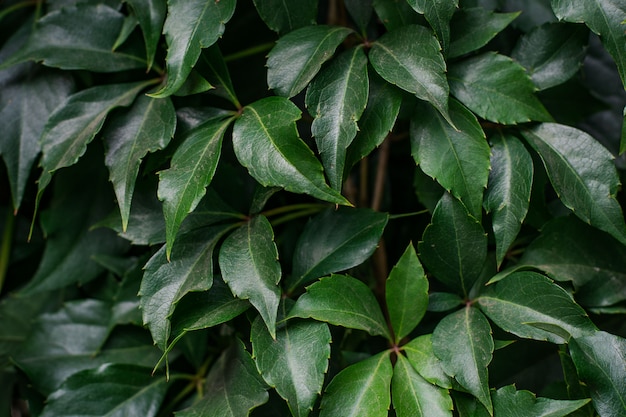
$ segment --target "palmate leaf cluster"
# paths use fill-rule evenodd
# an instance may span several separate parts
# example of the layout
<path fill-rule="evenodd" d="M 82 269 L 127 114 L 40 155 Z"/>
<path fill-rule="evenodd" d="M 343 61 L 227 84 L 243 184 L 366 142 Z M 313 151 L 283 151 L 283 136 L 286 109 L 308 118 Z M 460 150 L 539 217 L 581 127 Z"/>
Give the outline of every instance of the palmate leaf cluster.
<path fill-rule="evenodd" d="M 0 120 L 2 246 L 0 252 L 0 415 L 61 416 L 397 416 L 401 417 L 626 416 L 626 230 L 622 184 L 625 166 L 626 5 L 621 0 L 280 0 L 6 0 L 0 3 Z"/>

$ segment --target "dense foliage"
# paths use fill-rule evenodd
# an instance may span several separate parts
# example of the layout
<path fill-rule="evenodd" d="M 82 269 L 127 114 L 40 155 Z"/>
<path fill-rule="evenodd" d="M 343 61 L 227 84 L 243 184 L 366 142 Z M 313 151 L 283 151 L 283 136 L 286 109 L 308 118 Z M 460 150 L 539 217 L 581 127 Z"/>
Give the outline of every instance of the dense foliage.
<path fill-rule="evenodd" d="M 626 81 L 626 4 L 619 0 L 5 0 L 0 3 L 0 121 L 2 248 L 0 254 L 0 415 L 63 416 L 388 416 L 411 417 L 626 416 L 626 231 L 620 182 L 624 176 Z"/>

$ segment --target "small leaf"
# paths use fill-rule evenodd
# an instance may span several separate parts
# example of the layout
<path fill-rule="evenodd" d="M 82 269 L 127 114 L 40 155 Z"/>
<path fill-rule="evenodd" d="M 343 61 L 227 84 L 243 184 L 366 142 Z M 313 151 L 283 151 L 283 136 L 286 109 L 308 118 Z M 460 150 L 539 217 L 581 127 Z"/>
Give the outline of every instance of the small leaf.
<path fill-rule="evenodd" d="M 335 376 L 326 389 L 322 399 L 320 417 L 339 416 L 354 417 L 358 416 L 379 417 L 387 417 L 390 404 L 390 388 L 393 371 L 388 350 L 348 367 Z"/>
<path fill-rule="evenodd" d="M 230 101 L 235 107 L 240 108 L 241 106 L 235 92 L 229 72 L 221 52 L 218 46 L 216 44 L 202 51 L 197 67 L 198 70 L 205 74 L 210 83 L 216 86 L 214 93 L 219 96 L 223 97 Z"/>
<path fill-rule="evenodd" d="M 395 334 L 395 342 L 397 343 L 411 332 L 422 319 L 426 311 L 428 303 L 428 282 L 421 264 L 411 243 L 391 271 L 387 280 L 385 293 L 387 309 L 389 313 L 389 318 Z"/>
<path fill-rule="evenodd" d="M 274 240 L 274 234 L 270 222 L 263 216 L 259 215 L 253 218 L 225 239 L 219 251 L 219 263 L 223 278 L 235 296 L 242 299 L 249 299 L 251 304 L 258 310 L 272 337 L 275 338 L 276 319 L 281 293 L 278 283 L 281 278 L 281 269 L 278 259 L 278 253 Z"/>
<path fill-rule="evenodd" d="M 408 0 L 408 3 L 419 13 L 423 14 L 426 19 L 435 32 L 444 52 L 447 53 L 450 43 L 450 21 L 454 13 L 458 6 L 458 0 Z"/>
<path fill-rule="evenodd" d="M 280 38 L 268 55 L 267 64 L 268 69 L 267 78 L 268 87 L 275 91 L 277 95 L 289 98 L 295 96 L 305 88 L 319 71 L 323 63 L 331 58 L 338 45 L 351 33 L 350 29 L 343 27 L 334 27 L 323 25 L 312 25 L 295 30 Z"/>
<path fill-rule="evenodd" d="M 271 338 L 261 320 L 257 319 L 252 325 L 251 338 L 253 353 L 257 367 L 263 378 L 270 386 L 274 387 L 281 397 L 285 399 L 293 416 L 300 417 L 306 417 L 313 408 L 318 396 L 321 392 L 325 374 L 327 372 L 330 353 L 331 334 L 327 324 L 311 321 L 290 321 L 283 327 L 277 330 L 276 339 Z"/>
<path fill-rule="evenodd" d="M 446 373 L 452 377 L 462 386 L 478 399 L 487 409 L 493 416 L 493 408 L 489 391 L 488 376 L 488 365 L 491 361 L 494 345 L 491 333 L 491 328 L 488 321 L 478 309 L 468 306 L 443 318 L 435 328 L 432 338 L 434 352 L 441 361 L 442 366 Z"/>
<path fill-rule="evenodd" d="M 590 401 L 589 399 L 571 400 L 557 400 L 541 397 L 537 398 L 532 392 L 523 390 L 517 391 L 514 385 L 509 385 L 503 387 L 492 393 L 493 402 L 495 415 L 506 417 L 528 416 L 539 417 L 564 417 L 569 415 L 582 407 Z"/>
<path fill-rule="evenodd" d="M 280 0 L 254 0 L 254 4 L 259 15 L 270 29 L 280 34 L 284 34 L 294 30 L 305 26 L 314 25 L 317 17 L 317 0 L 301 0 L 297 2 L 292 2 Z"/>
<path fill-rule="evenodd" d="M 514 124 L 532 121 L 550 121 L 552 118 L 534 94 L 534 85 L 526 73 L 525 69 L 510 58 L 496 53 L 489 52 L 456 63 L 450 67 L 448 77 L 451 93 L 466 106 L 480 117 L 500 124 Z"/>
<path fill-rule="evenodd" d="M 373 0 L 344 0 L 344 4 L 346 8 L 352 19 L 362 33 L 365 33 L 367 27 L 370 21 L 372 16 L 373 6 Z"/>
<path fill-rule="evenodd" d="M 165 0 L 124 0 L 129 5 L 136 16 L 143 33 L 144 42 L 146 47 L 147 64 L 147 71 L 151 69 L 160 39 L 167 10 L 167 4 Z"/>
<path fill-rule="evenodd" d="M 416 24 L 420 22 L 420 16 L 414 12 L 406 0 L 373 0 L 373 7 L 378 17 L 388 31 L 407 25 Z"/>
<path fill-rule="evenodd" d="M 446 389 L 452 388 L 452 384 L 449 376 L 444 371 L 442 367 L 441 362 L 434 353 L 432 343 L 432 334 L 428 334 L 417 337 L 406 344 L 401 348 L 406 355 L 408 360 L 413 367 L 424 379 L 433 384 Z"/>
<path fill-rule="evenodd" d="M 288 314 L 288 318 L 300 317 L 305 318 L 311 317 L 316 320 L 327 322 L 334 325 L 363 330 L 373 335 L 379 335 L 389 338 L 389 331 L 387 327 L 379 305 L 371 291 L 363 282 L 346 275 L 330 275 L 307 287 L 307 292 L 299 297 L 295 305 Z"/>
<path fill-rule="evenodd" d="M 431 292 L 429 295 L 428 307 L 428 311 L 439 312 L 444 312 L 455 309 L 460 306 L 464 304 L 463 299 L 456 294 L 444 292 Z"/>
<path fill-rule="evenodd" d="M 626 226 L 621 208 L 615 197 L 619 185 L 619 181 L 612 156 L 600 143 L 586 133 L 571 127 L 557 124 L 547 123 L 522 132 L 523 136 L 540 155 L 552 184 L 562 202 L 584 221 L 610 234 L 623 244 L 626 244 Z"/>

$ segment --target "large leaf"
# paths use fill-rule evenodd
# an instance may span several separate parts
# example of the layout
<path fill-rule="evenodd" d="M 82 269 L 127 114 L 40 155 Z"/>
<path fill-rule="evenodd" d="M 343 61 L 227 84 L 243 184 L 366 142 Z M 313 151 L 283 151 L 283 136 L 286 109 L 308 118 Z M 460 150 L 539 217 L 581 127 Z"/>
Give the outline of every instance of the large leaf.
<path fill-rule="evenodd" d="M 379 335 L 389 338 L 389 332 L 379 305 L 371 290 L 362 282 L 352 277 L 343 275 L 332 275 L 324 278 L 306 288 L 307 292 L 299 297 L 295 305 L 288 313 L 289 318 L 299 317 L 304 318 L 310 317 L 314 319 L 345 327 L 363 330 L 373 335 Z"/>
<path fill-rule="evenodd" d="M 259 215 L 254 217 L 224 240 L 219 252 L 219 263 L 223 278 L 235 296 L 241 299 L 249 299 L 250 303 L 258 310 L 273 339 L 275 336 L 276 319 L 281 293 L 278 283 L 281 278 L 281 269 L 278 259 L 278 253 L 274 240 L 274 233 L 270 223 L 264 216 Z"/>
<path fill-rule="evenodd" d="M 215 119 L 206 122 L 187 133 L 182 144 L 178 147 L 171 160 L 170 168 L 159 173 L 158 197 L 163 203 L 163 209 L 166 225 L 167 258 L 169 258 L 180 226 L 188 214 L 194 210 L 206 192 L 206 188 L 211 181 L 216 170 L 221 153 L 223 135 L 232 120 Z"/>
<path fill-rule="evenodd" d="M 426 19 L 435 32 L 444 52 L 447 53 L 450 42 L 450 21 L 458 5 L 458 0 L 408 0 L 408 3 L 419 13 L 423 14 Z"/>
<path fill-rule="evenodd" d="M 326 389 L 322 399 L 320 417 L 334 416 L 355 417 L 359 416 L 378 417 L 387 417 L 390 404 L 390 387 L 393 371 L 388 350 L 348 367 L 335 376 Z"/>
<path fill-rule="evenodd" d="M 494 234 L 496 242 L 496 257 L 498 265 L 501 264 L 509 248 L 519 233 L 523 221 L 527 214 L 530 201 L 534 170 L 532 158 L 522 143 L 512 135 L 500 133 L 491 138 L 491 170 L 489 174 L 488 186 L 485 194 L 484 205 L 486 211 L 491 214 Z"/>
<path fill-rule="evenodd" d="M 106 146 L 105 163 L 109 167 L 110 179 L 113 184 L 121 215 L 123 232 L 127 229 L 132 198 L 141 161 L 146 154 L 164 148 L 168 144 L 174 133 L 176 124 L 176 116 L 173 104 L 169 99 L 154 99 L 144 96 L 139 96 L 128 111 L 123 113 L 113 113 L 101 133 Z"/>
<path fill-rule="evenodd" d="M 398 355 L 397 360 L 393 371 L 392 386 L 393 406 L 398 417 L 451 417 L 453 407 L 452 400 L 447 390 L 432 384 L 420 376 L 403 355 Z"/>
<path fill-rule="evenodd" d="M 254 4 L 259 15 L 270 29 L 281 34 L 283 34 L 302 27 L 315 24 L 317 13 L 318 0 L 301 0 L 297 2 L 280 0 L 254 0 Z"/>
<path fill-rule="evenodd" d="M 356 47 L 340 55 L 318 74 L 308 88 L 306 95 L 306 104 L 310 112 L 315 118 L 312 125 L 311 130 L 317 144 L 325 171 L 332 187 L 337 190 L 341 190 L 347 149 L 357 133 L 358 128 L 357 123 L 367 103 L 368 89 L 367 58 L 361 47 Z"/>
<path fill-rule="evenodd" d="M 558 400 L 540 397 L 538 398 L 531 392 L 523 390 L 519 391 L 512 385 L 508 385 L 503 387 L 492 393 L 492 397 L 495 415 L 499 417 L 524 417 L 528 416 L 539 417 L 564 417 L 569 415 L 589 402 L 589 399 L 571 400 Z"/>
<path fill-rule="evenodd" d="M 411 145 L 413 157 L 424 173 L 437 180 L 438 183 L 464 203 L 471 214 L 479 220 L 482 215 L 482 206 L 483 194 L 489 176 L 490 166 L 490 156 L 489 147 L 482 129 L 475 116 L 457 101 L 451 100 L 449 110 L 450 116 L 457 129 L 451 126 L 429 106 L 425 105 L 418 106 L 411 120 Z"/>
<path fill-rule="evenodd" d="M 342 208 L 338 210 L 328 209 L 309 221 L 297 242 L 294 251 L 292 276 L 287 280 L 290 291 L 315 279 L 331 273 L 342 271 L 360 264 L 366 260 L 375 250 L 381 237 L 388 220 L 388 214 L 375 212 L 367 209 L 356 209 Z"/>
<path fill-rule="evenodd" d="M 594 331 L 595 327 L 583 309 L 575 303 L 567 292 L 544 276 L 534 272 L 516 272 L 490 287 L 477 299 L 477 303 L 481 310 L 496 324 L 503 329 L 520 337 L 542 340 L 546 340 L 559 344 L 565 343 L 570 336 L 579 337 Z"/>
<path fill-rule="evenodd" d="M 373 45 L 369 54 L 370 61 L 375 70 L 387 81 L 429 102 L 452 124 L 448 114 L 448 100 L 449 88 L 445 73 L 446 65 L 440 50 L 440 46 L 437 40 L 428 29 L 418 25 L 409 25 L 390 31 L 379 38 Z"/>
<path fill-rule="evenodd" d="M 150 70 L 153 64 L 160 39 L 167 10 L 167 4 L 166 0 L 124 0 L 129 5 L 136 16 L 142 31 L 146 50 L 147 64 L 147 69 Z"/>
<path fill-rule="evenodd" d="M 442 367 L 448 375 L 455 378 L 457 382 L 478 399 L 493 416 L 493 408 L 489 390 L 487 365 L 491 362 L 494 345 L 488 320 L 484 316 L 478 309 L 468 306 L 443 318 L 435 328 L 432 338 L 434 352 L 441 361 Z"/>
<path fill-rule="evenodd" d="M 514 124 L 531 121 L 548 121 L 552 118 L 534 94 L 535 87 L 523 67 L 508 57 L 492 52 L 488 52 L 459 62 L 450 66 L 448 77 L 451 93 L 460 101 L 480 117 L 500 124 Z"/>
<path fill-rule="evenodd" d="M 301 112 L 290 100 L 280 97 L 268 97 L 245 107 L 242 115 L 235 123 L 233 131 L 233 142 L 234 150 L 239 161 L 259 183 L 265 186 L 278 186 L 292 192 L 309 194 L 317 198 L 338 204 L 349 204 L 338 192 L 328 187 L 324 179 L 322 166 L 311 150 L 299 137 L 295 122 L 300 119 Z"/>
<path fill-rule="evenodd" d="M 119 417 L 131 415 L 156 416 L 159 410 L 160 405 L 165 396 L 168 387 L 165 376 L 155 378 L 151 376 L 151 368 L 127 364 L 105 364 L 95 369 L 85 370 L 74 374 L 65 381 L 58 390 L 54 392 L 47 398 L 46 404 L 41 417 L 52 417 L 61 415 L 69 417 L 83 417 L 87 415 L 96 415 L 105 417 Z M 99 401 L 92 401 L 93 398 L 99 398 Z"/>
<path fill-rule="evenodd" d="M 323 25 L 312 25 L 295 30 L 280 38 L 268 55 L 267 64 L 268 69 L 267 78 L 268 86 L 281 96 L 292 97 L 304 89 L 319 71 L 323 63 L 331 58 L 338 45 L 350 34 L 351 30 L 344 27 L 334 27 Z"/>
<path fill-rule="evenodd" d="M 168 13 L 163 30 L 168 47 L 167 58 L 167 80 L 162 89 L 155 93 L 153 97 L 165 97 L 175 93 L 184 83 L 198 59 L 202 49 L 210 46 L 215 43 L 225 30 L 225 23 L 229 21 L 235 10 L 236 0 L 168 0 Z"/>
<path fill-rule="evenodd" d="M 408 343 L 402 346 L 402 350 L 406 355 L 407 359 L 419 374 L 430 383 L 446 389 L 452 388 L 451 378 L 444 372 L 441 362 L 434 353 L 432 343 L 432 334 L 427 334 L 418 337 L 412 340 Z"/>
<path fill-rule="evenodd" d="M 285 399 L 294 417 L 306 417 L 313 408 L 318 396 L 321 392 L 325 374 L 327 371 L 330 354 L 331 335 L 327 324 L 311 321 L 291 321 L 277 331 L 275 340 L 271 338 L 261 320 L 257 319 L 252 325 L 251 338 L 253 353 L 257 367 L 263 378 L 270 386 L 274 387 L 281 397 Z"/>
<path fill-rule="evenodd" d="M 464 206 L 447 192 L 440 200 L 433 213 L 431 224 L 424 231 L 421 242 L 419 242 L 418 247 L 421 260 L 436 279 L 467 297 L 472 286 L 478 278 L 487 256 L 487 238 L 480 223 L 468 213 Z"/>

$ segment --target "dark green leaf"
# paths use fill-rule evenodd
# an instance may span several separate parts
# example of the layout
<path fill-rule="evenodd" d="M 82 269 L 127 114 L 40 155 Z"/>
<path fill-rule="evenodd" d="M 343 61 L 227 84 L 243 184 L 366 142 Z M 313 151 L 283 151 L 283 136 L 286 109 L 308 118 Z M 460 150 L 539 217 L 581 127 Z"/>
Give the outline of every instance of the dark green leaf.
<path fill-rule="evenodd" d="M 317 13 L 317 0 L 301 0 L 296 2 L 280 0 L 254 0 L 254 4 L 259 15 L 270 29 L 281 34 L 283 34 L 302 27 L 315 24 Z"/>
<path fill-rule="evenodd" d="M 450 378 L 443 370 L 441 362 L 434 353 L 432 342 L 432 334 L 427 334 L 418 337 L 405 344 L 402 348 L 408 360 L 415 369 L 424 379 L 433 384 L 443 388 L 452 388 L 452 384 Z"/>
<path fill-rule="evenodd" d="M 619 182 L 612 155 L 597 141 L 586 133 L 571 127 L 557 124 L 542 124 L 522 132 L 524 137 L 539 154 L 542 159 L 551 182 L 564 205 L 571 209 L 578 217 L 591 225 L 607 232 L 626 245 L 626 226 L 621 208 L 615 197 Z"/>
<path fill-rule="evenodd" d="M 428 311 L 439 312 L 443 312 L 451 310 L 456 308 L 460 306 L 464 303 L 463 299 L 458 296 L 460 295 L 444 292 L 431 292 L 429 295 L 428 307 Z"/>
<path fill-rule="evenodd" d="M 202 51 L 197 67 L 198 71 L 200 71 L 206 76 L 210 83 L 215 86 L 214 94 L 218 95 L 227 99 L 237 108 L 241 107 L 233 86 L 229 71 L 219 48 L 215 43 L 214 45 Z"/>
<path fill-rule="evenodd" d="M 532 392 L 523 390 L 517 391 L 514 385 L 509 385 L 503 387 L 492 393 L 495 416 L 510 417 L 524 417 L 528 416 L 539 417 L 564 417 L 577 410 L 589 402 L 589 399 L 573 400 L 557 400 L 546 398 L 537 398 Z"/>
<path fill-rule="evenodd" d="M 372 15 L 373 0 L 344 0 L 344 4 L 348 12 L 352 18 L 356 25 L 362 33 L 365 33 L 367 27 L 371 19 Z"/>
<path fill-rule="evenodd" d="M 514 124 L 532 121 L 548 121 L 552 118 L 534 94 L 535 87 L 523 67 L 508 57 L 496 53 L 490 52 L 467 59 L 450 66 L 448 78 L 452 94 L 471 110 L 481 117 L 494 122 L 504 124 Z"/>
<path fill-rule="evenodd" d="M 260 215 L 254 217 L 225 239 L 219 251 L 219 263 L 223 278 L 235 296 L 241 299 L 249 299 L 251 304 L 258 310 L 272 337 L 275 338 L 276 319 L 281 293 L 278 283 L 281 278 L 281 267 L 278 261 L 278 253 L 274 240 L 274 233 L 271 225 L 265 216 Z"/>
<path fill-rule="evenodd" d="M 450 21 L 458 5 L 458 0 L 407 0 L 416 12 L 423 14 L 433 29 L 442 47 L 444 54 L 447 53 L 450 43 Z"/>
<path fill-rule="evenodd" d="M 424 173 L 437 180 L 437 182 L 461 201 L 475 218 L 480 219 L 482 215 L 482 206 L 483 194 L 489 176 L 490 166 L 490 150 L 483 131 L 475 116 L 457 101 L 452 100 L 449 107 L 450 117 L 458 130 L 451 126 L 428 105 L 418 105 L 414 115 L 411 120 L 411 145 L 413 157 Z"/>
<path fill-rule="evenodd" d="M 385 351 L 348 367 L 335 376 L 326 389 L 322 399 L 320 417 L 349 416 L 387 417 L 390 404 L 390 387 L 393 371 L 389 356 L 389 352 Z"/>
<path fill-rule="evenodd" d="M 138 20 L 134 13 L 131 12 L 129 15 L 124 17 L 124 21 L 122 27 L 118 36 L 112 48 L 113 52 L 126 42 L 138 24 Z"/>
<path fill-rule="evenodd" d="M 415 24 L 419 22 L 419 15 L 413 11 L 406 0 L 373 0 L 373 7 L 380 20 L 388 31 L 392 30 L 399 27 L 411 24 Z"/>
<path fill-rule="evenodd" d="M 350 34 L 351 30 L 344 27 L 334 27 L 323 25 L 313 25 L 298 29 L 280 38 L 268 56 L 267 62 L 268 72 L 267 78 L 269 88 L 273 89 L 277 94 L 288 98 L 294 96 L 304 89 L 318 72 L 324 62 L 331 58 L 338 45 Z"/>
<path fill-rule="evenodd" d="M 274 387 L 279 394 L 288 404 L 292 415 L 298 417 L 306 417 L 313 408 L 318 396 L 321 392 L 325 374 L 327 372 L 330 353 L 331 334 L 327 324 L 311 321 L 292 321 L 276 331 L 276 339 L 271 338 L 261 320 L 257 319 L 252 325 L 251 338 L 253 353 L 257 367 L 263 378 L 270 386 Z"/>
<path fill-rule="evenodd" d="M 521 11 L 519 18 L 514 21 L 512 26 L 524 32 L 528 32 L 534 28 L 543 24 L 558 21 L 550 5 L 550 0 L 497 0 L 499 9 L 500 7 L 503 11 L 516 12 Z"/>
<path fill-rule="evenodd" d="M 522 223 L 527 214 L 530 201 L 534 170 L 532 158 L 522 143 L 512 135 L 500 133 L 492 137 L 491 160 L 491 170 L 489 174 L 489 179 L 484 201 L 485 210 L 491 214 L 494 234 L 496 242 L 496 257 L 498 266 L 501 264 L 508 250 L 520 231 Z"/>
<path fill-rule="evenodd" d="M 489 391 L 488 376 L 488 365 L 491 361 L 494 345 L 488 320 L 484 316 L 478 309 L 470 306 L 447 316 L 441 320 L 435 329 L 432 338 L 434 352 L 440 360 L 444 371 L 480 401 L 487 409 L 493 416 L 493 408 Z"/>
<path fill-rule="evenodd" d="M 306 288 L 307 292 L 299 297 L 295 305 L 288 314 L 288 318 L 300 317 L 305 318 L 309 317 L 335 325 L 367 331 L 372 335 L 379 335 L 389 338 L 389 332 L 379 305 L 371 291 L 363 282 L 346 275 L 332 275 L 324 278 Z"/>
<path fill-rule="evenodd" d="M 485 262 L 487 254 L 487 238 L 480 223 L 468 213 L 464 206 L 447 192 L 441 199 L 434 211 L 431 223 L 425 230 L 418 247 L 421 260 L 436 279 L 467 297 L 472 286 L 478 278 Z"/>
<path fill-rule="evenodd" d="M 357 209 L 341 208 L 337 210 L 328 209 L 318 215 L 308 222 L 294 249 L 293 270 L 291 277 L 287 281 L 290 291 L 315 279 L 331 273 L 346 270 L 362 263 L 373 253 L 377 246 L 388 220 L 388 215 L 366 209 Z"/>
<path fill-rule="evenodd" d="M 356 47 L 340 55 L 318 74 L 308 88 L 306 95 L 306 104 L 309 111 L 315 118 L 311 126 L 311 130 L 317 144 L 325 171 L 332 187 L 337 190 L 341 190 L 347 149 L 357 133 L 358 128 L 357 123 L 367 103 L 368 89 L 367 58 L 361 47 Z"/>
<path fill-rule="evenodd" d="M 167 4 L 165 0 L 124 0 L 132 9 L 136 16 L 142 31 L 146 49 L 147 65 L 147 69 L 150 70 L 152 66 L 160 39 L 167 10 Z"/>
<path fill-rule="evenodd" d="M 350 204 L 338 192 L 332 189 L 325 183 L 322 166 L 311 150 L 299 137 L 295 122 L 300 119 L 301 112 L 290 100 L 280 97 L 268 97 L 245 107 L 243 114 L 235 123 L 233 131 L 233 146 L 239 162 L 246 167 L 251 175 L 264 186 L 278 186 L 292 192 L 309 194 L 317 198 L 337 204 Z"/>
<path fill-rule="evenodd" d="M 622 127 L 621 135 L 621 139 L 619 149 L 619 153 L 620 155 L 626 152 L 626 105 L 623 112 L 624 116 Z"/>

